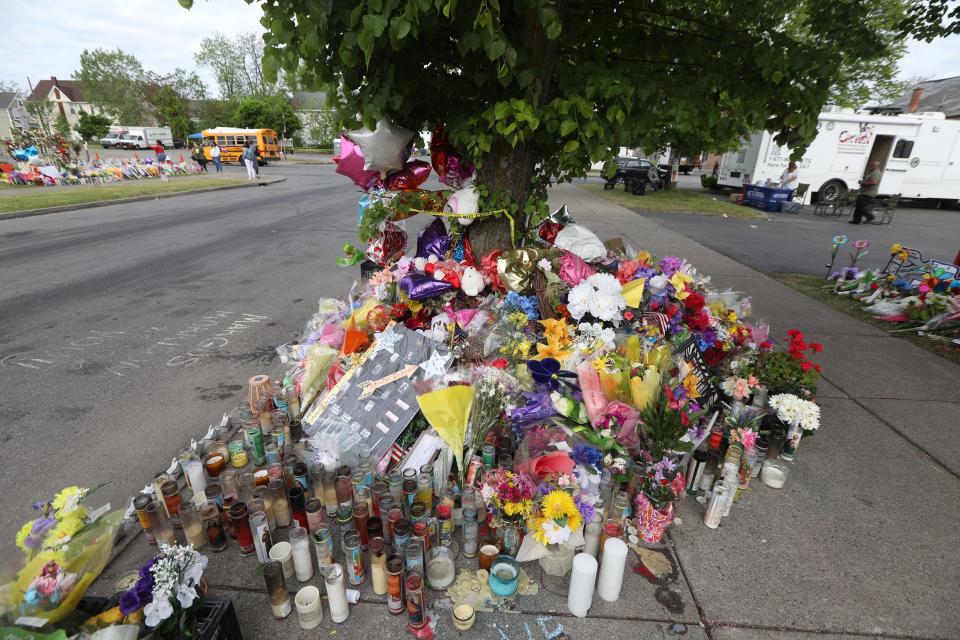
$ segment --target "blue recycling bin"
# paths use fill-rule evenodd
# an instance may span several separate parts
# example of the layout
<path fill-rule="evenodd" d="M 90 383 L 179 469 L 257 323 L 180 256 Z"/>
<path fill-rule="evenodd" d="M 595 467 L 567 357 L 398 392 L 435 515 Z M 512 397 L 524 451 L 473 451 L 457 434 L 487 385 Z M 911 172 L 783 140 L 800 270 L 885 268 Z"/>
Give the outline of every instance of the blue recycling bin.
<path fill-rule="evenodd" d="M 793 189 L 785 189 L 755 185 L 744 185 L 744 193 L 743 204 L 769 212 L 779 212 L 781 203 L 790 201 L 793 193 Z"/>

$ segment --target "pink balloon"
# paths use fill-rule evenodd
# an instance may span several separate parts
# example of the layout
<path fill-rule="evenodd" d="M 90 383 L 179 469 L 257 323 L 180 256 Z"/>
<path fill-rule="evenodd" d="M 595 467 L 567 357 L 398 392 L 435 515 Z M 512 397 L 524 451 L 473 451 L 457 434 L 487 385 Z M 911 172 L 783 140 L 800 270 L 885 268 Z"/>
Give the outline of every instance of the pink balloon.
<path fill-rule="evenodd" d="M 341 135 L 341 153 L 338 160 L 334 159 L 337 164 L 336 173 L 346 176 L 355 182 L 362 190 L 366 191 L 373 187 L 380 186 L 380 172 L 372 170 L 363 170 L 364 158 L 361 150 L 354 142 L 344 135 Z"/>

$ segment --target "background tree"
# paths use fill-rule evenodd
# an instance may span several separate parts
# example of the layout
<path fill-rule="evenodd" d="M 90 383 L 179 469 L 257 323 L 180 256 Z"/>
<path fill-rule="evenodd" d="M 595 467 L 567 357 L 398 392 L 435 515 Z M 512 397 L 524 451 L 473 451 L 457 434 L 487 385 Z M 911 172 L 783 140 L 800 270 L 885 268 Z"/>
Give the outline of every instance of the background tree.
<path fill-rule="evenodd" d="M 358 115 L 368 127 L 384 115 L 413 130 L 443 122 L 453 143 L 467 152 L 478 165 L 477 183 L 483 192 L 482 207 L 508 206 L 531 217 L 544 211 L 545 187 L 552 176 L 565 181 L 585 174 L 592 161 L 609 160 L 620 145 L 659 148 L 678 138 L 698 140 L 700 148 L 723 149 L 753 130 L 769 129 L 798 156 L 815 135 L 818 113 L 842 84 L 857 76 L 854 64 L 867 65 L 896 56 L 893 40 L 878 36 L 875 25 L 902 16 L 910 2 L 863 2 L 859 0 L 677 0 L 564 2 L 558 0 L 365 0 L 361 2 L 304 3 L 297 0 L 276 0 L 263 4 L 268 78 L 281 68 L 303 86 L 330 90 L 346 125 Z M 476 253 L 509 242 L 504 221 L 474 225 L 471 232 Z"/>
<path fill-rule="evenodd" d="M 212 71 L 220 90 L 220 97 L 227 100 L 232 100 L 251 95 L 266 95 L 276 93 L 279 85 L 276 77 L 272 80 L 268 80 L 263 69 L 263 60 L 264 44 L 262 38 L 253 32 L 240 33 L 232 38 L 216 31 L 213 35 L 203 38 L 200 43 L 200 49 L 194 56 L 195 63 Z"/>
<path fill-rule="evenodd" d="M 146 77 L 143 67 L 137 58 L 118 49 L 110 51 L 97 48 L 91 51 L 83 50 L 80 60 L 80 68 L 74 75 L 85 97 L 103 112 L 110 115 L 118 122 L 124 124 L 142 124 L 143 112 L 142 86 Z"/>
<path fill-rule="evenodd" d="M 54 121 L 53 126 L 54 131 L 62 136 L 65 140 L 69 141 L 71 138 L 71 126 L 64 114 L 58 113 Z"/>
<path fill-rule="evenodd" d="M 153 92 L 150 102 L 154 110 L 154 114 L 159 125 L 169 127 L 174 137 L 184 138 L 193 131 L 194 125 L 189 116 L 187 100 L 171 86 L 165 85 Z"/>
<path fill-rule="evenodd" d="M 55 108 L 53 101 L 45 98 L 43 99 L 29 100 L 24 103 L 26 109 L 32 126 L 36 128 L 42 136 L 48 137 L 52 136 L 54 129 L 53 125 L 54 123 L 53 115 Z"/>
<path fill-rule="evenodd" d="M 83 140 L 88 141 L 98 141 L 108 133 L 111 120 L 106 117 L 82 111 L 79 115 L 79 122 L 76 130 Z"/>
<path fill-rule="evenodd" d="M 287 136 L 294 136 L 301 128 L 301 123 L 286 97 L 274 95 L 275 96 L 251 96 L 241 99 L 237 104 L 233 118 L 233 124 L 238 127 L 251 128 L 271 128 L 281 136 L 285 130 Z"/>

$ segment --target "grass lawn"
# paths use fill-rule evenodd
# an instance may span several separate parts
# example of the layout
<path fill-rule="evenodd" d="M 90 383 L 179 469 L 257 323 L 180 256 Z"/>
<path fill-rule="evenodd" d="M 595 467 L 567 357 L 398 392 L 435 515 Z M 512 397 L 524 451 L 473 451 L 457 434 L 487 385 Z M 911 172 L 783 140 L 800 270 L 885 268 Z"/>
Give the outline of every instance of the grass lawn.
<path fill-rule="evenodd" d="M 77 185 L 65 187 L 47 187 L 13 186 L 8 189 L 3 189 L 3 194 L 0 198 L 0 212 L 13 212 L 57 206 L 114 200 L 125 198 L 191 191 L 197 189 L 245 183 L 246 179 L 234 178 L 221 178 L 197 176 L 172 177 L 169 182 L 162 182 L 158 179 L 149 179 L 102 185 Z"/>
<path fill-rule="evenodd" d="M 626 192 L 620 187 L 614 190 L 605 190 L 603 185 L 592 184 L 580 185 L 580 187 L 602 196 L 614 203 L 634 210 L 656 212 L 721 216 L 726 215 L 730 218 L 747 219 L 763 219 L 765 215 L 752 208 L 731 204 L 720 195 L 711 198 L 695 191 L 679 189 L 668 191 L 647 192 L 642 196 L 635 196 Z"/>
<path fill-rule="evenodd" d="M 834 294 L 826 287 L 828 283 L 820 276 L 803 274 L 782 274 L 770 274 L 776 280 L 832 308 L 847 314 L 884 331 L 889 331 L 896 326 L 892 323 L 875 320 L 874 316 L 864 311 L 861 303 L 848 297 L 842 297 Z M 948 343 L 935 341 L 919 336 L 914 332 L 900 332 L 889 334 L 906 340 L 917 346 L 927 350 L 956 364 L 960 364 L 960 347 Z"/>

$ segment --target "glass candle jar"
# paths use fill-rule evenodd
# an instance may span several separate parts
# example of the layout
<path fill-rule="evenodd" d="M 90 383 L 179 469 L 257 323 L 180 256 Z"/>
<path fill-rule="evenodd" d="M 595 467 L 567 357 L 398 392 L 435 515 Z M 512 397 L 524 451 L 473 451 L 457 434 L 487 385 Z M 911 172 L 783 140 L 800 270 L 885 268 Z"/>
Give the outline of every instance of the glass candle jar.
<path fill-rule="evenodd" d="M 602 536 L 601 535 L 600 548 L 601 552 L 607 539 L 614 538 L 620 538 L 623 532 L 623 526 L 621 521 L 613 518 L 608 518 L 604 524 Z"/>
<path fill-rule="evenodd" d="M 455 562 L 452 549 L 449 547 L 438 545 L 429 551 L 426 561 L 426 573 L 428 584 L 431 588 L 439 590 L 445 589 L 452 584 L 455 578 L 456 574 Z"/>
<path fill-rule="evenodd" d="M 422 542 L 418 539 L 411 539 L 406 545 L 404 550 L 405 564 L 405 570 L 408 575 L 412 571 L 418 571 L 423 572 L 424 568 L 424 554 Z"/>
<path fill-rule="evenodd" d="M 253 493 L 256 487 L 253 473 L 249 472 L 244 472 L 239 475 L 239 488 L 238 492 L 241 500 L 247 502 L 253 499 Z"/>
<path fill-rule="evenodd" d="M 322 621 L 323 617 L 320 592 L 315 586 L 309 585 L 300 589 L 293 600 L 297 611 L 298 621 L 301 629 L 308 630 L 315 629 Z"/>
<path fill-rule="evenodd" d="M 406 602 L 407 608 L 409 626 L 415 629 L 419 629 L 426 625 L 427 621 L 426 616 L 426 593 L 424 587 L 422 572 L 408 572 L 405 581 Z"/>
<path fill-rule="evenodd" d="M 421 473 L 417 480 L 417 490 L 414 501 L 424 505 L 428 514 L 432 511 L 433 501 L 433 479 L 432 474 Z"/>
<path fill-rule="evenodd" d="M 255 551 L 252 534 L 249 522 L 248 511 L 247 505 L 243 501 L 238 501 L 231 506 L 229 513 L 237 539 L 239 547 L 239 552 L 241 556 L 247 556 L 254 555 Z"/>
<path fill-rule="evenodd" d="M 374 593 L 378 595 L 386 595 L 387 591 L 387 568 L 386 543 L 382 537 L 375 537 L 370 539 L 369 544 L 369 563 L 372 586 Z"/>
<path fill-rule="evenodd" d="M 629 509 L 629 495 L 624 491 L 616 491 L 614 494 L 610 509 L 607 515 L 608 518 L 617 519 L 622 523 L 627 517 Z"/>
<path fill-rule="evenodd" d="M 263 508 L 258 509 L 252 502 L 248 508 L 249 512 L 249 524 L 253 539 L 257 558 L 260 563 L 265 563 L 270 561 L 269 553 L 273 546 L 272 534 Z"/>
<path fill-rule="evenodd" d="M 172 480 L 166 480 L 161 487 L 161 494 L 167 513 L 172 517 L 176 517 L 181 505 L 181 497 L 179 488 L 176 482 Z"/>
<path fill-rule="evenodd" d="M 176 541 L 174 529 L 173 525 L 166 515 L 164 508 L 160 502 L 152 501 L 144 507 L 144 511 L 147 516 L 150 528 L 154 535 L 155 541 L 160 544 L 175 545 Z"/>
<path fill-rule="evenodd" d="M 205 492 L 204 491 L 207 502 L 211 502 L 217 504 L 218 507 L 222 507 L 222 489 L 221 484 L 213 482 L 209 483 Z"/>
<path fill-rule="evenodd" d="M 431 543 L 431 538 L 429 534 L 429 528 L 427 522 L 416 522 L 411 525 L 411 539 L 420 540 L 425 555 L 433 545 Z"/>
<path fill-rule="evenodd" d="M 140 494 L 134 499 L 133 503 L 138 519 L 144 533 L 144 537 L 148 544 L 154 545 L 157 544 L 155 536 L 151 528 L 150 518 L 145 510 L 148 505 L 152 502 L 152 498 L 148 495 L 144 494 Z"/>
<path fill-rule="evenodd" d="M 491 468 L 495 465 L 496 459 L 496 449 L 494 445 L 490 444 L 484 444 L 481 450 L 483 463 L 486 468 Z"/>
<path fill-rule="evenodd" d="M 420 522 L 426 522 L 428 517 L 426 505 L 416 500 L 409 508 L 409 518 L 413 524 Z"/>
<path fill-rule="evenodd" d="M 463 510 L 462 545 L 462 550 L 464 557 L 471 558 L 477 556 L 478 546 L 478 533 L 477 510 L 472 506 Z"/>
<path fill-rule="evenodd" d="M 367 524 L 368 541 L 376 537 L 383 537 L 383 527 L 380 519 L 376 518 L 369 518 Z"/>
<path fill-rule="evenodd" d="M 306 528 L 296 527 L 290 531 L 289 540 L 291 546 L 295 573 L 298 581 L 303 582 L 310 580 L 313 576 L 313 563 L 310 551 L 310 539 L 309 532 Z"/>
<path fill-rule="evenodd" d="M 288 616 L 291 612 L 291 606 L 288 593 L 286 587 L 281 564 L 275 561 L 271 561 L 263 566 L 263 574 L 270 603 L 272 615 L 277 619 L 282 619 Z"/>
<path fill-rule="evenodd" d="M 267 520 L 268 525 L 271 531 L 275 531 L 277 527 L 275 516 L 273 512 L 272 500 L 270 497 L 268 487 L 257 487 L 254 492 L 254 497 L 249 507 L 251 513 L 255 510 L 254 505 L 262 506 L 264 512 Z"/>
<path fill-rule="evenodd" d="M 404 611 L 405 605 L 403 589 L 404 559 L 398 555 L 393 555 L 388 558 L 386 563 L 387 581 L 387 604 L 389 613 L 396 615 L 401 615 Z"/>
<path fill-rule="evenodd" d="M 227 461 L 221 452 L 216 450 L 207 455 L 204 461 L 204 466 L 208 475 L 212 478 L 218 478 L 223 471 Z"/>
<path fill-rule="evenodd" d="M 515 559 L 511 557 L 500 555 L 493 563 L 491 567 L 488 579 L 488 583 L 493 593 L 502 597 L 507 597 L 513 595 L 516 591 L 518 585 L 520 572 L 519 565 Z"/>
<path fill-rule="evenodd" d="M 481 507 L 476 499 L 477 494 L 473 486 L 467 486 L 469 487 L 464 487 L 461 493 L 461 508 L 464 510 L 472 506 L 478 514 L 481 510 Z"/>
<path fill-rule="evenodd" d="M 345 558 L 344 563 L 349 584 L 353 586 L 359 586 L 364 582 L 365 576 L 365 571 L 363 555 L 361 550 L 360 537 L 356 532 L 350 531 L 344 537 L 344 550 Z"/>
<path fill-rule="evenodd" d="M 253 472 L 254 484 L 255 487 L 263 487 L 267 486 L 269 479 L 269 469 L 260 468 L 262 469 L 257 469 Z"/>
<path fill-rule="evenodd" d="M 381 514 L 380 509 L 381 499 L 386 496 L 389 496 L 389 488 L 386 482 L 378 480 L 373 483 L 371 487 L 373 511 L 371 512 L 371 516 L 380 517 Z"/>
<path fill-rule="evenodd" d="M 263 435 L 260 425 L 248 428 L 245 431 L 251 454 L 255 466 L 260 466 L 266 463 L 266 459 L 264 450 Z"/>
<path fill-rule="evenodd" d="M 293 475 L 294 481 L 298 483 L 302 487 L 305 493 L 309 488 L 309 473 L 306 464 L 297 461 L 293 466 Z"/>
<path fill-rule="evenodd" d="M 222 496 L 223 506 L 221 510 L 221 522 L 231 539 L 237 540 L 237 536 L 230 513 L 230 508 L 239 501 L 238 497 L 236 493 L 226 493 Z"/>
<path fill-rule="evenodd" d="M 178 517 L 184 532 L 186 542 L 193 545 L 194 549 L 199 550 L 206 544 L 206 536 L 204 532 L 200 517 L 192 503 L 183 503 L 178 512 Z"/>
<path fill-rule="evenodd" d="M 277 527 L 285 527 L 291 524 L 292 518 L 285 486 L 283 480 L 276 478 L 271 478 L 268 483 L 268 495 Z"/>
<path fill-rule="evenodd" d="M 400 472 L 395 471 L 390 474 L 388 484 L 390 496 L 393 498 L 394 504 L 401 505 L 403 501 L 403 478 Z"/>
<path fill-rule="evenodd" d="M 233 440 L 228 444 L 228 448 L 230 455 L 230 463 L 235 468 L 244 468 L 248 463 L 249 459 L 242 440 Z"/>
<path fill-rule="evenodd" d="M 271 442 L 264 445 L 264 450 L 266 462 L 267 464 L 280 463 L 280 457 L 279 448 L 276 442 Z"/>
<path fill-rule="evenodd" d="M 755 478 L 759 476 L 760 470 L 766 457 L 768 450 L 769 442 L 766 437 L 761 437 L 756 440 L 755 446 L 756 454 L 756 459 L 754 464 L 751 469 L 751 478 Z"/>
<path fill-rule="evenodd" d="M 200 510 L 200 515 L 209 548 L 215 552 L 219 552 L 225 549 L 227 545 L 227 537 L 220 520 L 220 511 L 217 505 L 209 502 Z"/>
<path fill-rule="evenodd" d="M 594 522 L 590 522 L 585 525 L 584 532 L 584 543 L 583 552 L 595 558 L 599 557 L 600 543 L 602 533 L 602 527 L 600 523 Z"/>
<path fill-rule="evenodd" d="M 238 493 L 238 483 L 237 472 L 232 469 L 225 469 L 221 474 L 219 478 L 222 494 L 230 493 Z"/>
<path fill-rule="evenodd" d="M 343 567 L 336 563 L 328 566 L 324 575 L 324 580 L 328 597 L 328 604 L 330 609 L 331 619 L 336 623 L 341 623 L 347 620 L 349 616 L 349 608 L 346 595 L 346 590 Z"/>
<path fill-rule="evenodd" d="M 343 537 L 346 533 L 354 530 L 353 513 L 352 508 L 346 505 L 343 505 L 339 507 L 336 518 L 338 531 L 342 548 Z"/>
<path fill-rule="evenodd" d="M 315 548 L 317 559 L 317 564 L 321 574 L 322 575 L 326 567 L 334 563 L 334 547 L 332 534 L 329 526 L 325 524 L 321 524 L 313 534 Z"/>
<path fill-rule="evenodd" d="M 400 519 L 394 523 L 393 530 L 393 544 L 396 553 L 403 554 L 407 544 L 410 539 L 410 522 L 404 519 Z"/>
<path fill-rule="evenodd" d="M 367 526 L 369 519 L 369 514 L 366 502 L 356 502 L 353 513 L 354 519 L 354 527 L 359 536 L 362 550 L 368 550 L 368 533 Z"/>
<path fill-rule="evenodd" d="M 355 497 L 355 504 L 362 502 L 367 506 L 368 514 L 372 515 L 373 511 L 373 502 L 372 493 L 369 487 L 364 485 L 361 485 L 356 488 L 354 499 Z"/>
<path fill-rule="evenodd" d="M 308 523 L 305 510 L 304 489 L 299 484 L 295 484 L 287 490 L 287 494 L 292 518 L 298 522 L 301 527 L 308 528 Z"/>
<path fill-rule="evenodd" d="M 335 481 L 335 488 L 337 504 L 341 506 L 346 505 L 352 506 L 353 502 L 353 486 L 350 476 L 338 475 Z"/>
<path fill-rule="evenodd" d="M 319 525 L 323 523 L 323 508 L 321 502 L 315 498 L 311 498 L 305 502 L 305 509 L 308 525 L 310 532 L 314 532 Z"/>
<path fill-rule="evenodd" d="M 334 517 L 338 507 L 338 500 L 336 490 L 336 474 L 333 470 L 324 469 L 321 473 L 323 488 L 322 500 L 328 517 Z"/>
<path fill-rule="evenodd" d="M 492 567 L 493 563 L 499 555 L 499 548 L 492 544 L 486 544 L 479 548 L 479 568 L 489 572 Z"/>

